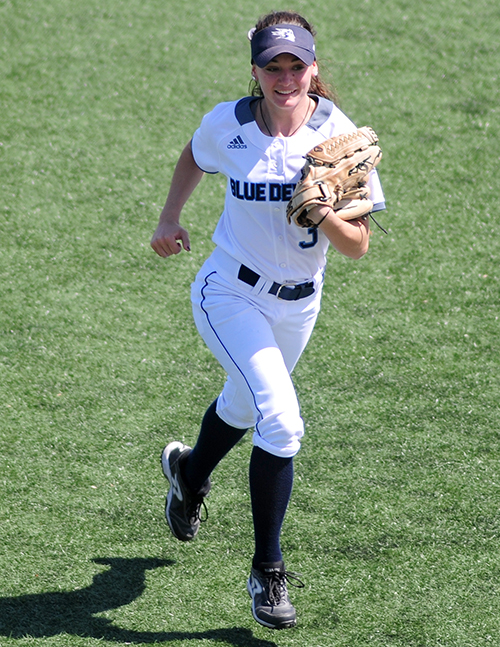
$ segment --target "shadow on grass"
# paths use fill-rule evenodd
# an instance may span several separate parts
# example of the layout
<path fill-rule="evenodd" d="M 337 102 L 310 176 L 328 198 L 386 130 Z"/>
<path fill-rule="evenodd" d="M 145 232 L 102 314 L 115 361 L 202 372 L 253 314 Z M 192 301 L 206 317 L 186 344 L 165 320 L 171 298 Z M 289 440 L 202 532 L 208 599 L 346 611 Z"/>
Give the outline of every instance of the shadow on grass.
<path fill-rule="evenodd" d="M 121 643 L 146 644 L 188 640 L 211 640 L 239 647 L 276 647 L 275 643 L 255 638 L 250 630 L 243 628 L 216 629 L 203 632 L 140 632 L 114 626 L 110 620 L 93 615 L 129 604 L 144 592 L 146 571 L 160 567 L 172 565 L 174 561 L 151 558 L 104 558 L 92 560 L 96 563 L 111 566 L 109 570 L 95 576 L 91 585 L 85 588 L 69 592 L 51 592 L 13 597 L 0 598 L 0 636 L 22 639 L 28 636 L 37 638 L 65 634 Z"/>

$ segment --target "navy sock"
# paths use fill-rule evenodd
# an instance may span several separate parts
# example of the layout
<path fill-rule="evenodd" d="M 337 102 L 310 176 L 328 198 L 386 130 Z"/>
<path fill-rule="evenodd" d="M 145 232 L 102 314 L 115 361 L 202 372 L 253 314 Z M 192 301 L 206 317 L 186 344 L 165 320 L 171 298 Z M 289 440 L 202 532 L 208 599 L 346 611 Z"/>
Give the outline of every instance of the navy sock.
<path fill-rule="evenodd" d="M 280 544 L 280 533 L 293 486 L 293 458 L 283 458 L 272 455 L 258 447 L 254 447 L 251 456 L 249 473 L 251 498 L 255 537 L 255 552 L 253 560 L 253 567 L 257 569 L 262 562 L 279 562 L 283 559 Z"/>
<path fill-rule="evenodd" d="M 210 406 L 205 413 L 198 438 L 196 444 L 183 465 L 183 477 L 187 486 L 194 492 L 199 492 L 218 463 L 246 433 L 247 429 L 239 429 L 231 426 L 224 422 L 216 413 L 216 400 Z"/>

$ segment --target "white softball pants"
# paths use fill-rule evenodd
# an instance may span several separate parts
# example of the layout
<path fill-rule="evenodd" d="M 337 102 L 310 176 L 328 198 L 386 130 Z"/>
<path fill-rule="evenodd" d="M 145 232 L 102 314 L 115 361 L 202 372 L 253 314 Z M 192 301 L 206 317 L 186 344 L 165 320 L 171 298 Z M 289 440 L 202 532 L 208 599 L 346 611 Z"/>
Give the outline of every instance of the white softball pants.
<path fill-rule="evenodd" d="M 323 278 L 321 270 L 314 278 L 315 293 L 298 301 L 284 301 L 268 293 L 271 282 L 261 277 L 253 287 L 236 278 L 241 264 L 218 247 L 200 270 L 192 286 L 192 299 L 194 319 L 199 333 L 227 373 L 227 380 L 217 402 L 217 413 L 224 422 L 239 429 L 254 427 L 253 443 L 266 451 L 279 457 L 293 457 L 300 448 L 300 439 L 304 433 L 304 426 L 295 390 L 290 376 L 311 335 L 320 307 Z"/>

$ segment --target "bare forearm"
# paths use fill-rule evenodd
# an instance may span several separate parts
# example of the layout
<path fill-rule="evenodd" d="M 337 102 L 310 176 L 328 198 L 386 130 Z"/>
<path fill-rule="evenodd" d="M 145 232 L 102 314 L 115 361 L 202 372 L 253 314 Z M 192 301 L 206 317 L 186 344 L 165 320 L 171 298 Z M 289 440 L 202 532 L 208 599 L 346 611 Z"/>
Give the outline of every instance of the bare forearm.
<path fill-rule="evenodd" d="M 196 165 L 191 149 L 191 142 L 189 142 L 182 152 L 175 168 L 166 202 L 160 216 L 160 223 L 167 220 L 173 222 L 179 222 L 180 214 L 185 204 L 205 173 Z"/>
<path fill-rule="evenodd" d="M 173 254 L 178 254 L 183 247 L 186 251 L 190 251 L 189 232 L 180 225 L 180 216 L 182 209 L 204 174 L 196 164 L 191 149 L 190 141 L 181 154 L 173 175 L 171 185 L 165 205 L 161 213 L 158 225 L 151 241 L 151 246 L 157 254 L 163 257 L 167 257 Z"/>
<path fill-rule="evenodd" d="M 326 218 L 320 223 L 319 227 L 327 237 L 331 243 L 339 252 L 348 257 L 354 259 L 359 259 L 368 251 L 370 235 L 369 218 L 345 221 L 340 218 L 329 208 L 325 206 L 322 216 L 326 214 Z"/>

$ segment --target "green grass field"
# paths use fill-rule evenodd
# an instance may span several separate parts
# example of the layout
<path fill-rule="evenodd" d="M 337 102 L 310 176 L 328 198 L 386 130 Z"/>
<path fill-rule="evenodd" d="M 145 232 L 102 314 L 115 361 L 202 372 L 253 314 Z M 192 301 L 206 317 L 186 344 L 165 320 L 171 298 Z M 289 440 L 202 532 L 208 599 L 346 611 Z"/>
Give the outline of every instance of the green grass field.
<path fill-rule="evenodd" d="M 210 239 L 224 196 L 223 177 L 206 177 L 184 212 L 194 251 L 163 261 L 148 247 L 177 157 L 203 116 L 216 103 L 246 95 L 250 73 L 246 33 L 260 14 L 277 7 L 264 2 L 140 0 L 0 0 L 0 502 L 0 647 L 137 645 L 267 647 L 474 647 L 500 645 L 499 248 L 499 57 L 500 9 L 496 0 L 382 0 L 351 4 L 293 0 L 286 6 L 303 12 L 318 29 L 318 54 L 339 94 L 342 108 L 360 125 L 371 125 L 380 136 L 384 159 L 379 167 L 389 207 L 379 218 L 389 235 L 375 229 L 369 254 L 357 263 L 330 252 L 322 315 L 294 376 L 307 430 L 296 464 L 294 493 L 282 535 L 288 568 L 301 573 L 307 587 L 292 593 L 300 624 L 287 632 L 271 632 L 253 622 L 245 586 L 253 547 L 247 476 L 251 439 L 244 439 L 214 473 L 208 520 L 196 541 L 186 545 L 171 538 L 162 513 L 166 487 L 158 457 L 167 440 L 195 441 L 202 414 L 223 383 L 223 373 L 196 333 L 191 317 L 188 286 L 212 246 Z"/>

